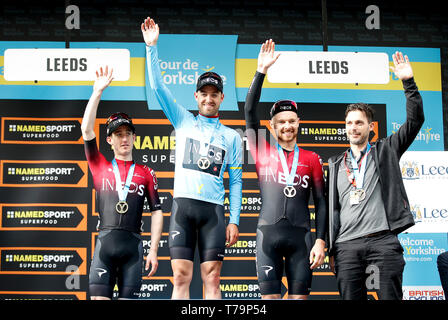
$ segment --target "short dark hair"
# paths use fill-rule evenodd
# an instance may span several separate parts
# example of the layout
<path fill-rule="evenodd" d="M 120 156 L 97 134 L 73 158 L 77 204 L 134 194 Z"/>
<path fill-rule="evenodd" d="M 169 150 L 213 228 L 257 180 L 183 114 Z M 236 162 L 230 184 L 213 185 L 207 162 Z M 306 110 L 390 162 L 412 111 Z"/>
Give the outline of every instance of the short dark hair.
<path fill-rule="evenodd" d="M 374 110 L 372 107 L 365 103 L 355 103 L 347 106 L 345 113 L 345 119 L 350 111 L 359 111 L 363 112 L 366 116 L 369 123 L 373 122 Z"/>

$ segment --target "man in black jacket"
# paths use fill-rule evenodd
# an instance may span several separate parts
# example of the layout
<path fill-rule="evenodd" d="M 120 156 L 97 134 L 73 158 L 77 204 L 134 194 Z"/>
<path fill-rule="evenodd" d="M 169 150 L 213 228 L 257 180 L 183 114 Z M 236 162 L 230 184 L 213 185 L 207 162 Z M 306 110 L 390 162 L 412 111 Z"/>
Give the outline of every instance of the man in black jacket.
<path fill-rule="evenodd" d="M 375 291 L 379 299 L 394 300 L 402 299 L 402 276 L 404 268 L 403 249 L 396 235 L 415 224 L 403 183 L 398 160 L 415 139 L 424 121 L 422 100 L 414 81 L 412 69 L 407 56 L 403 56 L 401 52 L 396 52 L 393 56 L 394 67 L 390 68 L 402 82 L 405 91 L 407 119 L 396 133 L 371 145 L 368 140 L 370 133 L 373 129 L 373 110 L 366 104 L 360 103 L 348 105 L 345 113 L 346 131 L 351 147 L 341 155 L 332 157 L 328 160 L 329 172 L 328 194 L 329 206 L 329 248 L 330 264 L 336 275 L 339 290 L 343 299 L 352 300 L 367 299 L 367 291 Z"/>

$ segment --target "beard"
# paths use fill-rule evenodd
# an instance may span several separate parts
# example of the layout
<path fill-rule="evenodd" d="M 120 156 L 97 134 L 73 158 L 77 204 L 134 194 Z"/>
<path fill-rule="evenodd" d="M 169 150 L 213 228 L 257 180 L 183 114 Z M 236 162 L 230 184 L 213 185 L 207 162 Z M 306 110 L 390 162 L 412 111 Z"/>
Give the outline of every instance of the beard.
<path fill-rule="evenodd" d="M 202 114 L 204 116 L 208 116 L 208 117 L 217 115 L 219 113 L 219 109 L 220 105 L 214 104 L 206 105 L 208 104 L 198 104 L 198 109 L 201 115 Z"/>
<path fill-rule="evenodd" d="M 353 138 L 351 133 L 350 135 L 349 133 L 348 137 L 350 144 L 356 145 L 360 145 L 364 144 L 367 140 L 369 136 L 369 132 L 366 133 L 368 134 L 365 134 L 359 133 L 359 136 L 357 138 Z"/>
<path fill-rule="evenodd" d="M 277 132 L 277 138 L 279 142 L 283 142 L 287 143 L 295 140 L 297 137 L 298 132 L 295 130 L 290 130 L 292 131 L 288 131 L 289 135 L 285 135 L 286 132 L 282 133 L 283 132 Z"/>

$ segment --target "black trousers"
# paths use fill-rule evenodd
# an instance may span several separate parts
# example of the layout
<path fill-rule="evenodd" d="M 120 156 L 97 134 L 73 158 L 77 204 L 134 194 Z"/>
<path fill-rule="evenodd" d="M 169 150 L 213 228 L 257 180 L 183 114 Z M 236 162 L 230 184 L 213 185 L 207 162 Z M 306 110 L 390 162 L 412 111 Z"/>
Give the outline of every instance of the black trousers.
<path fill-rule="evenodd" d="M 367 292 L 376 294 L 379 300 L 402 300 L 403 295 L 402 288 L 402 278 L 405 262 L 403 256 L 403 249 L 396 235 L 389 233 L 369 237 L 359 238 L 335 244 L 335 268 L 337 281 L 340 294 L 344 300 L 367 300 Z"/>

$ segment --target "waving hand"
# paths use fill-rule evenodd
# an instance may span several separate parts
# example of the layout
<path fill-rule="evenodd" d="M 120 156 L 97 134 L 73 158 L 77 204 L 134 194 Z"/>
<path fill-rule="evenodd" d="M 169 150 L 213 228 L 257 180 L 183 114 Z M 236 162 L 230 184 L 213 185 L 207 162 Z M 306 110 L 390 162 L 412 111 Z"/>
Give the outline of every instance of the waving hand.
<path fill-rule="evenodd" d="M 409 79 L 413 77 L 413 71 L 411 66 L 407 55 L 403 56 L 403 54 L 402 53 L 397 51 L 394 55 L 393 53 L 393 59 L 394 67 L 390 67 L 390 68 L 400 80 L 405 80 Z"/>
<path fill-rule="evenodd" d="M 258 58 L 258 66 L 257 70 L 258 72 L 266 74 L 266 73 L 270 66 L 272 66 L 277 60 L 280 55 L 280 53 L 275 53 L 275 43 L 271 38 L 264 43 L 261 46 Z"/>
<path fill-rule="evenodd" d="M 149 17 L 147 17 L 141 25 L 141 29 L 143 36 L 145 42 L 147 46 L 152 46 L 156 45 L 158 40 L 159 34 L 159 28 L 158 24 L 155 23 L 154 20 Z"/>

